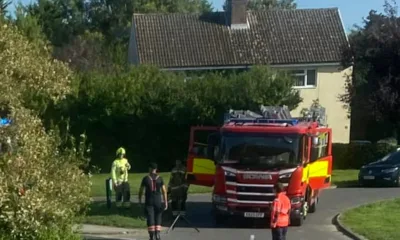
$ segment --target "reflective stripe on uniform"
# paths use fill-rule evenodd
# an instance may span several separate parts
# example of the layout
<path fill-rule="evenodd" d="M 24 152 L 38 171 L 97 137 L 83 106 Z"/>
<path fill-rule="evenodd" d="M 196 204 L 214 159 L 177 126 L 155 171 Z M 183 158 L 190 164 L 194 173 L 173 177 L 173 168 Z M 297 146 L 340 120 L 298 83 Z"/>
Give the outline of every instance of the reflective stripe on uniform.
<path fill-rule="evenodd" d="M 148 231 L 155 231 L 155 226 L 149 226 L 148 229 Z"/>
<path fill-rule="evenodd" d="M 148 176 L 150 179 L 151 184 L 151 188 L 152 192 L 155 192 L 156 190 L 156 182 L 159 177 L 158 175 L 154 180 L 150 177 L 152 176 Z"/>

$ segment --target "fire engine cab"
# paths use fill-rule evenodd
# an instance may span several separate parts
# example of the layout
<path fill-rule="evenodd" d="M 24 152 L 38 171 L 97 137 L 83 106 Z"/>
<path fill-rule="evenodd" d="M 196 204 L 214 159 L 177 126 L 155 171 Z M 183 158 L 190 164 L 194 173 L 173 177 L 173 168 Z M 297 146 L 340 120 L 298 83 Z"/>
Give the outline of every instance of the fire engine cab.
<path fill-rule="evenodd" d="M 260 218 L 269 218 L 271 204 L 275 196 L 273 185 L 279 181 L 286 187 L 286 194 L 290 198 L 292 206 L 291 217 L 291 225 L 296 226 L 302 225 L 308 213 L 316 212 L 316 206 L 321 190 L 330 186 L 331 182 L 332 160 L 332 130 L 325 125 L 325 111 L 322 107 L 309 109 L 311 114 L 302 118 L 292 118 L 287 107 L 262 107 L 260 113 L 240 110 L 231 110 L 226 114 L 223 125 L 213 127 L 197 126 L 191 128 L 189 151 L 187 163 L 187 180 L 191 184 L 213 187 L 212 200 L 214 218 L 217 224 L 223 223 L 227 216 L 236 216 L 255 219 Z"/>

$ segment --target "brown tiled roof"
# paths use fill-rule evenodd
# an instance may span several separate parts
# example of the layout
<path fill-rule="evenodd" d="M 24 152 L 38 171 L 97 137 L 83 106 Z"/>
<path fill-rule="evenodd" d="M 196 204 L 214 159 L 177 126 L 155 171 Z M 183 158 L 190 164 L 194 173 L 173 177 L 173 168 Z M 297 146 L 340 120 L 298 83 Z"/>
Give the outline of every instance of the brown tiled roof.
<path fill-rule="evenodd" d="M 341 58 L 341 47 L 347 42 L 339 11 L 335 8 L 327 9 L 276 10 L 248 12 L 249 29 L 232 29 L 224 24 L 226 15 L 222 12 L 216 12 L 203 15 L 197 14 L 134 14 L 134 20 L 140 64 L 152 64 L 163 68 L 182 67 L 223 66 L 233 66 L 263 64 L 290 64 L 339 62 Z"/>

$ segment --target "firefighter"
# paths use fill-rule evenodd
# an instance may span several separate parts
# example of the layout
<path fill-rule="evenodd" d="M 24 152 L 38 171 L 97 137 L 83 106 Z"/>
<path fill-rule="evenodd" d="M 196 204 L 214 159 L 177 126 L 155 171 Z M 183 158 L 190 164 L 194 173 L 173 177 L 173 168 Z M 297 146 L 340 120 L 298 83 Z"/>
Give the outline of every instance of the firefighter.
<path fill-rule="evenodd" d="M 116 154 L 117 158 L 113 161 L 111 171 L 112 178 L 114 189 L 116 193 L 116 204 L 119 208 L 122 204 L 126 207 L 130 207 L 130 186 L 128 180 L 128 171 L 130 170 L 131 166 L 126 158 L 125 159 L 126 152 L 124 148 L 121 147 L 117 149 Z"/>
<path fill-rule="evenodd" d="M 145 214 L 147 219 L 147 223 L 150 240 L 160 240 L 161 223 L 162 219 L 162 212 L 168 208 L 167 192 L 164 183 L 163 178 L 157 174 L 157 164 L 151 163 L 149 169 L 149 174 L 143 178 L 140 186 L 139 193 L 139 204 L 142 205 L 142 198 L 144 188 L 145 190 Z M 164 200 L 164 204 L 162 204 L 161 195 L 162 195 Z"/>
<path fill-rule="evenodd" d="M 278 182 L 274 187 L 275 192 L 277 197 L 274 199 L 271 211 L 271 220 L 270 224 L 272 235 L 272 240 L 286 240 L 286 236 L 289 224 L 290 218 L 291 203 L 285 192 L 282 183 Z"/>
<path fill-rule="evenodd" d="M 186 211 L 186 205 L 188 186 L 186 179 L 186 168 L 182 163 L 182 161 L 178 160 L 176 160 L 176 164 L 174 168 L 172 169 L 170 179 L 168 186 L 168 193 L 171 197 L 170 196 L 171 202 L 171 208 L 174 214 L 174 211 Z"/>

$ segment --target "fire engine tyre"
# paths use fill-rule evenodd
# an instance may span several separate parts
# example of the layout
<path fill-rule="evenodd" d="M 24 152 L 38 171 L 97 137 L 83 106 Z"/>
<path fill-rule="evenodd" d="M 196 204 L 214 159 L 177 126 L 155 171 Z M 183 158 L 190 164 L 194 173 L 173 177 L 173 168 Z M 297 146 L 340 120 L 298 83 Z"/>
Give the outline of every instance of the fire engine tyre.
<path fill-rule="evenodd" d="M 316 206 L 318 202 L 318 198 L 316 198 L 314 202 L 312 203 L 314 204 L 311 204 L 308 210 L 308 213 L 315 213 L 317 208 Z"/>
<path fill-rule="evenodd" d="M 302 211 L 300 216 L 296 218 L 291 219 L 291 225 L 294 226 L 302 226 L 307 215 L 309 211 L 309 209 L 307 201 L 305 201 L 302 206 Z"/>
<path fill-rule="evenodd" d="M 301 216 L 297 218 L 295 218 L 290 220 L 291 225 L 294 226 L 302 226 L 304 222 L 304 218 L 305 217 Z"/>

